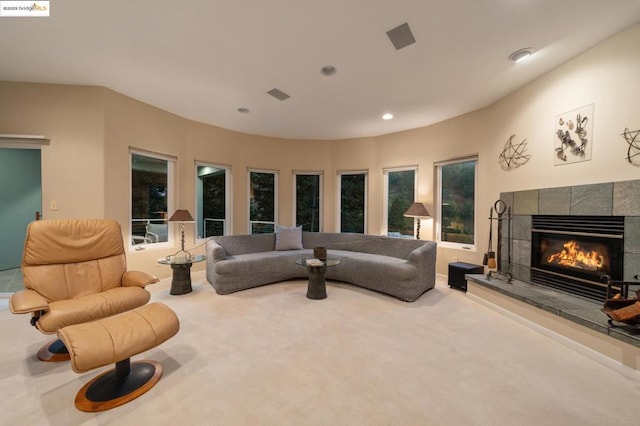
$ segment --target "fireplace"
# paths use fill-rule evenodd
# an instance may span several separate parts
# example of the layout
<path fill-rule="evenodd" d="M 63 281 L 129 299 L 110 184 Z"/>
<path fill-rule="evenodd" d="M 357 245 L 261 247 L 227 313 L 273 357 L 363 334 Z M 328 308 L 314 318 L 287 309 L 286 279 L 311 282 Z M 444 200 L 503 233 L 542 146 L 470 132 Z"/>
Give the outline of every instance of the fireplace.
<path fill-rule="evenodd" d="M 615 281 L 623 280 L 624 216 L 532 216 L 531 251 L 531 281 L 594 300 L 603 301 L 606 296 L 606 285 L 601 276 L 608 275 Z"/>

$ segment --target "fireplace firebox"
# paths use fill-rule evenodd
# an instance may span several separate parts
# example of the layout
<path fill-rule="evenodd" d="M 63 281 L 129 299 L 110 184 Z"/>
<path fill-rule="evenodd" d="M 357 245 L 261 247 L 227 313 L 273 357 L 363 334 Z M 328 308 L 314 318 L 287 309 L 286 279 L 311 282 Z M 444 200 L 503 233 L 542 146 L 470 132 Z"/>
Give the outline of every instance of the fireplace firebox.
<path fill-rule="evenodd" d="M 531 281 L 601 302 L 606 298 L 606 283 L 601 276 L 608 275 L 612 281 L 623 279 L 624 217 L 614 216 L 532 216 Z"/>

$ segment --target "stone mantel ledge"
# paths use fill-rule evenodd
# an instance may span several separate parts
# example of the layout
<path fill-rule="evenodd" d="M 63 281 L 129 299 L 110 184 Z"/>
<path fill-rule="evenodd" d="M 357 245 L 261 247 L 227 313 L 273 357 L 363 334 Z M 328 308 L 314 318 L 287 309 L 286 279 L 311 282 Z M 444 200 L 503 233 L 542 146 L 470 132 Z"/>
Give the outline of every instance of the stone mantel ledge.
<path fill-rule="evenodd" d="M 500 196 L 507 205 L 512 207 L 512 214 L 517 215 L 589 215 L 640 216 L 640 180 L 625 181 L 593 184 L 551 188 L 545 188 L 501 193 Z"/>

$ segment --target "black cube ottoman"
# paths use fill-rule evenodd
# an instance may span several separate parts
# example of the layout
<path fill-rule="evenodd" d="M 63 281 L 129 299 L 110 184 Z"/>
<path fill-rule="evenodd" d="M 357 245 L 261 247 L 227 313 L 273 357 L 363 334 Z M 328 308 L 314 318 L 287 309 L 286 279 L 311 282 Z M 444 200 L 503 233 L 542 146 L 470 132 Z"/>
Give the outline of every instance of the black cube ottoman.
<path fill-rule="evenodd" d="M 455 262 L 448 265 L 448 285 L 452 288 L 462 290 L 466 292 L 467 288 L 467 282 L 465 278 L 466 274 L 484 274 L 484 266 L 478 265 L 462 262 Z"/>

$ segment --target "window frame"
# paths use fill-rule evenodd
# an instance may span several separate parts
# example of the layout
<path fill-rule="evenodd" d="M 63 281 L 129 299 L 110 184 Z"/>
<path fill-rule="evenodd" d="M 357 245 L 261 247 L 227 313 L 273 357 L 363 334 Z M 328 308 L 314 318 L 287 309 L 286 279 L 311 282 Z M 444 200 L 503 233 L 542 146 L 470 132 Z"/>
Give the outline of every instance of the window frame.
<path fill-rule="evenodd" d="M 369 176 L 369 169 L 365 170 L 353 170 L 337 171 L 336 188 L 337 188 L 336 205 L 336 232 L 342 232 L 341 213 L 342 208 L 341 203 L 342 175 L 357 175 L 364 174 L 364 225 L 363 234 L 367 234 L 368 228 L 368 215 L 369 199 L 368 194 L 369 182 L 368 184 Z"/>
<path fill-rule="evenodd" d="M 174 246 L 174 237 L 171 225 L 168 221 L 168 219 L 175 210 L 175 181 L 177 157 L 165 154 L 133 148 L 130 148 L 128 153 L 129 161 L 129 185 L 128 232 L 128 247 L 129 251 L 137 251 L 150 248 L 160 249 Z M 168 234 L 166 242 L 152 243 L 143 242 L 135 245 L 133 241 L 132 227 L 133 219 L 132 215 L 133 189 L 133 155 L 148 157 L 159 160 L 163 160 L 167 162 L 167 194 L 166 198 L 167 206 L 167 215 Z"/>
<path fill-rule="evenodd" d="M 323 218 L 323 210 L 324 204 L 323 200 L 324 182 L 324 171 L 293 171 L 293 211 L 294 225 L 298 227 L 297 220 L 297 176 L 319 176 L 319 193 L 318 208 L 319 212 L 318 223 L 319 232 L 323 232 L 324 221 Z"/>
<path fill-rule="evenodd" d="M 278 189 L 279 185 L 279 170 L 274 170 L 254 168 L 247 168 L 247 195 L 246 199 L 247 203 L 247 233 L 252 235 L 251 204 L 251 173 L 257 173 L 274 174 L 274 231 L 275 233 L 275 228 L 278 223 L 279 214 L 279 210 L 278 206 L 279 202 L 279 193 Z M 264 223 L 270 223 L 269 221 Z"/>
<path fill-rule="evenodd" d="M 198 173 L 198 167 L 210 167 L 218 169 L 223 169 L 225 172 L 225 220 L 223 228 L 224 235 L 231 235 L 233 227 L 233 206 L 232 202 L 233 198 L 232 166 L 196 160 L 194 163 L 194 177 L 195 199 L 195 205 L 194 207 L 196 223 L 194 232 L 196 240 L 199 243 L 205 241 L 212 237 L 199 236 L 198 227 L 198 221 L 203 219 L 200 216 L 200 210 L 203 206 L 201 197 L 202 197 Z"/>
<path fill-rule="evenodd" d="M 414 187 L 413 202 L 416 202 L 418 197 L 418 165 L 413 165 L 411 166 L 407 166 L 383 168 L 383 203 L 381 235 L 388 235 L 388 224 L 389 216 L 388 218 L 389 196 L 389 173 L 409 171 L 414 170 Z M 415 238 L 416 226 L 416 221 L 414 218 L 413 233 L 411 237 Z"/>
<path fill-rule="evenodd" d="M 436 202 L 435 207 L 435 227 L 436 233 L 435 238 L 439 247 L 474 251 L 478 251 L 478 236 L 477 232 L 478 212 L 478 174 L 479 156 L 476 154 L 466 156 L 453 158 L 452 159 L 435 162 L 434 163 Z M 474 240 L 473 244 L 442 241 L 441 236 L 443 216 L 442 211 L 442 166 L 452 165 L 460 163 L 471 162 L 472 160 L 474 163 L 474 216 L 473 220 L 474 226 Z"/>

